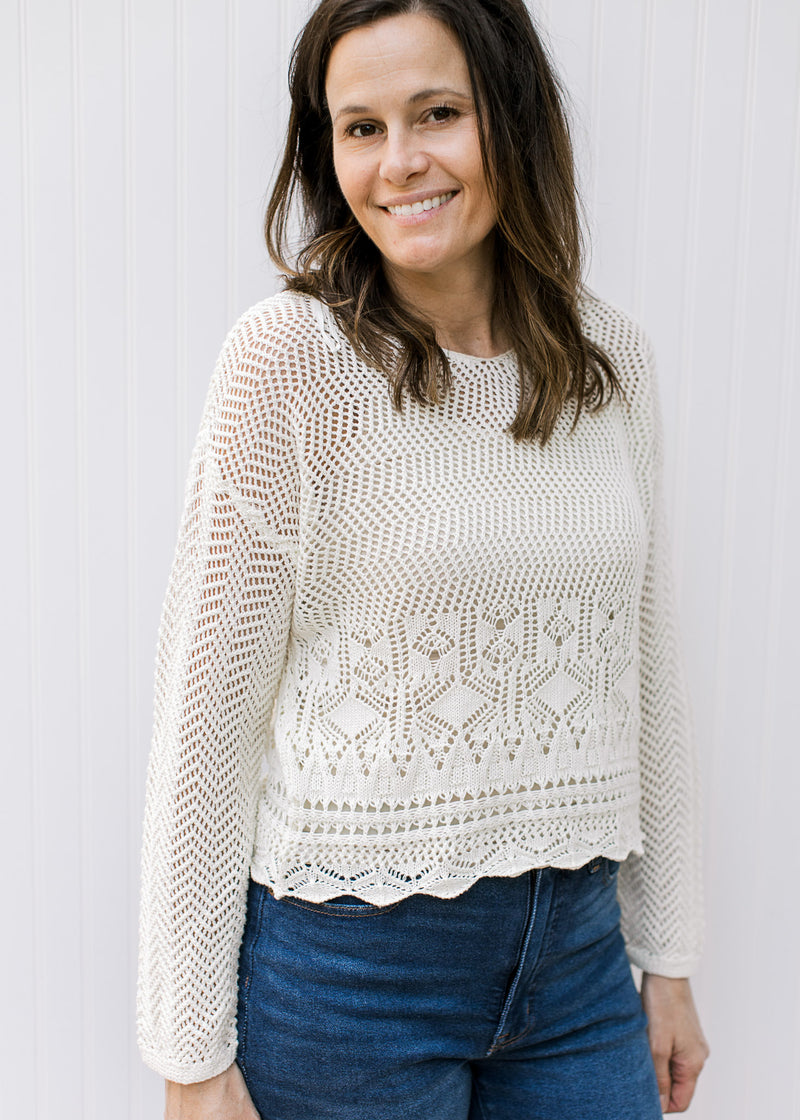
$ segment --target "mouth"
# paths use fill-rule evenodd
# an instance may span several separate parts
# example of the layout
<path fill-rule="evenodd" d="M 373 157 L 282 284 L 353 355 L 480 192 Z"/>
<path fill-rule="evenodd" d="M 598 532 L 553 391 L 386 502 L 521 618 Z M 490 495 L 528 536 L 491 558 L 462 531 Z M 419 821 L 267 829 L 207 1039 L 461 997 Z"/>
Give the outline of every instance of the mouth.
<path fill-rule="evenodd" d="M 437 211 L 450 202 L 458 192 L 453 190 L 438 195 L 434 195 L 417 200 L 412 203 L 385 206 L 381 208 L 394 217 L 401 218 L 415 217 Z"/>

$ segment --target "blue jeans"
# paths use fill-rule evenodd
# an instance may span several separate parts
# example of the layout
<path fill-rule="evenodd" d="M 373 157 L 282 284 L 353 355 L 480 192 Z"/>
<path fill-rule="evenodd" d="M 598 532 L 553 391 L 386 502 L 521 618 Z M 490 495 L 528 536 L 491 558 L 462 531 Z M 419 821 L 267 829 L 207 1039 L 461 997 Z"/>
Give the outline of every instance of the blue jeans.
<path fill-rule="evenodd" d="M 251 882 L 240 962 L 238 1063 L 263 1120 L 661 1120 L 659 1100 L 646 1034 L 646 1020 L 630 974 L 619 927 L 615 863 L 599 858 L 577 871 L 545 869 L 510 878 L 486 877 L 454 900 L 415 895 L 381 908 L 350 897 L 323 903 L 274 897 L 266 887 Z"/>

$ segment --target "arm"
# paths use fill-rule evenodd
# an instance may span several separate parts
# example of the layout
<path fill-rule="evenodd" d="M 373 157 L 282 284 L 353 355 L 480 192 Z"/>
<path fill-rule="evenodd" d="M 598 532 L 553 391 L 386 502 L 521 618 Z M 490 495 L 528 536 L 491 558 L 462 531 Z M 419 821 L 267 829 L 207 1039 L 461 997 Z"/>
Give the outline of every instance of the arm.
<path fill-rule="evenodd" d="M 619 893 L 628 952 L 633 963 L 644 970 L 641 999 L 648 1017 L 649 1038 L 664 1112 L 684 1111 L 693 1095 L 696 1080 L 708 1054 L 687 978 L 699 960 L 702 924 L 699 845 L 699 805 L 697 768 L 673 602 L 669 551 L 662 488 L 662 440 L 652 351 L 645 341 L 638 362 L 640 378 L 633 392 L 631 431 L 641 498 L 649 528 L 649 543 L 640 614 L 641 735 L 640 744 L 642 855 L 631 855 L 621 867 Z"/>
<path fill-rule="evenodd" d="M 640 821 L 643 837 L 643 853 L 630 855 L 620 869 L 619 898 L 622 914 L 622 927 L 631 961 L 644 971 L 664 977 L 683 978 L 692 974 L 699 961 L 702 937 L 699 789 L 697 764 L 672 593 L 670 554 L 662 488 L 662 442 L 653 357 L 648 343 L 638 345 L 635 356 L 636 380 L 630 393 L 629 418 L 631 445 L 640 496 L 648 530 L 648 544 L 640 609 Z"/>
<path fill-rule="evenodd" d="M 230 1069 L 236 1057 L 237 964 L 244 923 L 262 757 L 269 744 L 272 708 L 284 662 L 292 613 L 299 485 L 286 377 L 265 334 L 264 317 L 251 312 L 230 335 L 217 365 L 192 463 L 181 530 L 162 617 L 156 675 L 155 721 L 148 777 L 143 849 L 138 1006 L 139 1045 L 146 1062 L 170 1081 L 182 1084 L 207 1081 Z"/>

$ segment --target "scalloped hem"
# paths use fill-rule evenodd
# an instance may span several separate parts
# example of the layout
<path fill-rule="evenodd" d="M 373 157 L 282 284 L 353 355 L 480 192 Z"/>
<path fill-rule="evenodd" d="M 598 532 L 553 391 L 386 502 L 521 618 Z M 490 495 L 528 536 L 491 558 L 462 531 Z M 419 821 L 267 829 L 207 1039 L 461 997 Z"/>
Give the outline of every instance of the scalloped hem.
<path fill-rule="evenodd" d="M 624 811 L 606 806 L 579 816 L 545 820 L 490 818 L 445 834 L 439 831 L 422 835 L 416 830 L 391 837 L 319 837 L 274 830 L 270 837 L 261 826 L 250 872 L 253 879 L 271 889 L 277 898 L 289 895 L 313 902 L 329 901 L 346 894 L 375 905 L 387 905 L 418 892 L 442 898 L 457 897 L 484 876 L 511 877 L 539 867 L 577 868 L 600 855 L 620 862 L 633 852 L 642 853 L 642 839 L 635 806 L 627 805 Z"/>

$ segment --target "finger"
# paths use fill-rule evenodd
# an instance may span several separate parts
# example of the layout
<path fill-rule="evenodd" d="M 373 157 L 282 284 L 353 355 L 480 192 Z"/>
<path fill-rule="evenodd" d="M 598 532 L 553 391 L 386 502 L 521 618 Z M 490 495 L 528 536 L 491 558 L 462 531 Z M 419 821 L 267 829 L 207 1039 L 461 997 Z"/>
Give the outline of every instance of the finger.
<path fill-rule="evenodd" d="M 695 1090 L 697 1077 L 695 1076 L 682 1081 L 673 1079 L 671 1087 L 671 1092 L 669 1106 L 666 1111 L 670 1113 L 683 1112 L 688 1108 L 693 1096 Z"/>
<path fill-rule="evenodd" d="M 688 1108 L 694 1094 L 698 1078 L 703 1066 L 703 1058 L 699 1057 L 687 1065 L 672 1062 L 671 1074 L 672 1082 L 671 1087 L 670 1112 L 682 1112 Z"/>
<path fill-rule="evenodd" d="M 667 1112 L 672 1094 L 672 1082 L 669 1055 L 654 1047 L 652 1054 L 662 1112 Z"/>

